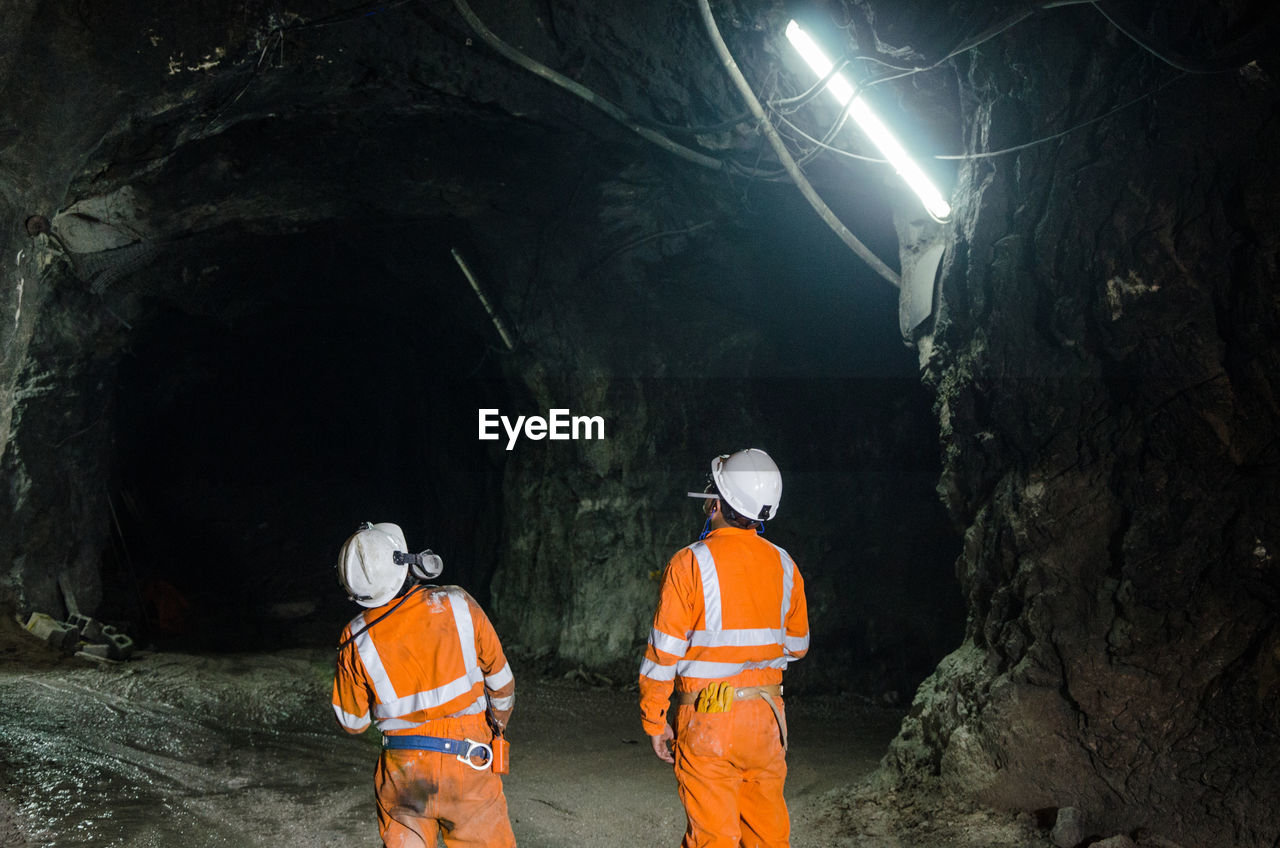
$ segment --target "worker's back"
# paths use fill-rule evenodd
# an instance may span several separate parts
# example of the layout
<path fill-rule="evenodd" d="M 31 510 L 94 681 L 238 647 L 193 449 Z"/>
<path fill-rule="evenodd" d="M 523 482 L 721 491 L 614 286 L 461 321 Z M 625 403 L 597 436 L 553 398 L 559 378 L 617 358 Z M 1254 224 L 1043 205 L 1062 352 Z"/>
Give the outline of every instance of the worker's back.
<path fill-rule="evenodd" d="M 795 566 L 785 553 L 752 530 L 726 528 L 712 532 L 703 542 L 712 556 L 718 582 L 722 629 L 781 627 L 785 610 L 782 606 L 785 594 L 789 594 L 794 584 L 792 576 Z M 704 597 L 704 624 L 706 606 Z"/>
<path fill-rule="evenodd" d="M 491 626 L 475 626 L 485 615 L 465 591 L 455 586 L 418 588 L 402 600 L 368 610 L 354 618 L 343 635 L 344 641 L 355 634 L 350 646 L 339 653 L 339 665 L 348 664 L 350 674 L 338 676 L 349 685 L 334 693 L 338 704 L 346 712 L 367 704 L 382 733 L 407 733 L 426 722 L 439 718 L 485 712 L 485 679 L 478 654 L 492 654 L 494 659 L 502 656 Z"/>

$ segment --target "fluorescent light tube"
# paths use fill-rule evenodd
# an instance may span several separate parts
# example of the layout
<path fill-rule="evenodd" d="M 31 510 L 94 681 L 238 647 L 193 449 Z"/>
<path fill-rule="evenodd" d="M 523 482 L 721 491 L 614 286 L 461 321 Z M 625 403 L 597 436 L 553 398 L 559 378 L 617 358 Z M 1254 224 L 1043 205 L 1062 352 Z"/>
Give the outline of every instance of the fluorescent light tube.
<path fill-rule="evenodd" d="M 861 96 L 855 96 L 853 87 L 841 73 L 832 75 L 826 87 L 842 106 L 847 105 L 849 114 L 877 148 L 920 199 L 929 213 L 937 219 L 944 220 L 952 213 L 950 206 L 881 120 L 875 115 Z M 817 76 L 821 79 L 830 74 L 834 66 L 813 39 L 793 19 L 787 26 L 785 33 L 789 41 Z"/>

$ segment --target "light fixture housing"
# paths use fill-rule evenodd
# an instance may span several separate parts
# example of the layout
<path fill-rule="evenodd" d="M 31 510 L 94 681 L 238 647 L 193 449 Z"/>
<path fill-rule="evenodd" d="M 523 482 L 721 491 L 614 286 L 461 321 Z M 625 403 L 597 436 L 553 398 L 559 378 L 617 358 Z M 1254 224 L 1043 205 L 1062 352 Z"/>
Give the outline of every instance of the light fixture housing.
<path fill-rule="evenodd" d="M 831 75 L 826 88 L 840 103 L 900 176 L 920 199 L 929 214 L 940 221 L 946 220 L 951 214 L 951 207 L 893 134 L 841 73 L 831 74 L 834 65 L 814 40 L 792 19 L 785 29 L 786 37 L 814 73 L 821 79 Z"/>

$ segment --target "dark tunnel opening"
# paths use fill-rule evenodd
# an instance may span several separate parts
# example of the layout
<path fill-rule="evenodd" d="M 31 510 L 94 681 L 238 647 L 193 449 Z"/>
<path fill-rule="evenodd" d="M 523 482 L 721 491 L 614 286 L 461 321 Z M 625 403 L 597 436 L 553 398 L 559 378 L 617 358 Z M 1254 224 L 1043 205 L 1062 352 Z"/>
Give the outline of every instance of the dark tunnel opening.
<path fill-rule="evenodd" d="M 283 236 L 231 230 L 177 242 L 132 294 L 103 303 L 136 319 L 118 366 L 110 488 L 111 533 L 103 564 L 104 617 L 128 622 L 144 643 L 200 650 L 240 651 L 329 644 L 356 609 L 336 583 L 335 552 L 361 520 L 400 523 L 413 550 L 430 547 L 446 559 L 445 580 L 488 600 L 505 551 L 511 568 L 563 568 L 560 533 L 581 539 L 598 531 L 563 510 L 603 496 L 606 479 L 571 482 L 581 458 L 562 443 L 527 443 L 514 453 L 476 438 L 476 410 L 539 411 L 522 376 L 527 361 L 508 351 L 450 252 L 472 245 L 466 226 L 448 219 L 351 225 L 335 222 Z M 684 517 L 682 491 L 702 479 L 707 453 L 727 449 L 724 439 L 765 443 L 788 468 L 787 516 L 768 532 L 803 561 L 829 663 L 792 674 L 796 686 L 851 691 L 899 704 L 960 639 L 964 612 L 952 568 L 958 541 L 934 492 L 939 466 L 929 399 L 893 326 L 895 291 L 869 283 L 840 243 L 810 226 L 799 201 L 761 195 L 771 203 L 740 224 L 738 256 L 696 246 L 665 261 L 675 272 L 650 283 L 642 314 L 635 293 L 606 278 L 577 305 L 619 355 L 597 408 L 609 421 L 608 455 L 648 436 L 657 416 L 685 418 L 700 447 L 672 443 L 653 450 L 630 486 L 647 486 L 675 472 L 686 481 L 644 495 Z M 608 555 L 651 571 L 676 547 L 694 540 L 700 517 L 657 526 L 651 554 L 615 542 Z M 722 345 L 721 327 L 755 328 L 760 351 L 722 374 L 704 369 Z M 625 368 L 672 345 L 689 348 L 692 367 L 638 380 Z M 519 600 L 525 578 L 517 579 L 494 614 L 513 631 L 530 624 Z M 533 520 L 539 560 L 511 548 L 519 523 Z M 509 477 L 507 461 L 544 453 L 550 464 Z M 628 390 L 640 391 L 655 408 L 642 413 L 628 407 Z M 573 365 L 549 377 L 561 390 L 578 376 Z M 600 341 L 563 336 L 568 352 Z M 568 587 L 592 574 L 546 578 Z M 882 251 L 892 248 L 892 233 L 878 234 Z M 482 275 L 487 271 L 476 250 L 469 260 Z"/>
<path fill-rule="evenodd" d="M 475 440 L 475 409 L 503 405 L 515 390 L 503 381 L 495 346 L 501 344 L 450 257 L 447 240 L 448 224 L 433 222 L 343 238 L 328 230 L 272 238 L 238 235 L 207 255 L 205 289 L 227 287 L 215 305 L 164 302 L 138 330 L 120 365 L 111 509 L 115 526 L 104 569 L 107 608 L 161 644 L 234 651 L 329 642 L 354 610 L 336 583 L 337 548 L 361 520 L 399 522 L 413 551 L 430 546 L 445 558 L 448 578 L 484 598 L 488 594 L 501 518 L 499 503 L 504 455 Z M 391 241 L 415 256 L 395 268 L 378 247 Z"/>

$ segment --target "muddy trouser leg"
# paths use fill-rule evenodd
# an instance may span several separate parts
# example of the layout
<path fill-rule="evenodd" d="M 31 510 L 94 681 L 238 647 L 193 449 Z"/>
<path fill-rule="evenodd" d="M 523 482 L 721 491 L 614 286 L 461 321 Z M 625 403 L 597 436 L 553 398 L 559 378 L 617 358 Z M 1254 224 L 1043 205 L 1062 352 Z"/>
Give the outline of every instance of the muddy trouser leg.
<path fill-rule="evenodd" d="M 405 750 L 384 750 L 380 760 L 376 781 L 379 825 L 386 848 L 436 848 L 438 832 L 448 848 L 514 848 L 516 843 L 510 824 L 501 778 L 488 770 L 476 771 L 452 755 L 427 751 Z M 447 738 L 467 738 L 488 742 L 490 737 L 482 715 L 450 720 L 440 720 L 434 724 Z"/>
<path fill-rule="evenodd" d="M 437 789 L 440 779 L 441 755 L 430 752 L 403 750 L 382 751 L 375 774 L 375 790 L 380 835 L 386 848 L 436 848 L 439 828 L 435 816 Z"/>
<path fill-rule="evenodd" d="M 442 805 L 438 817 L 446 848 L 514 848 L 516 842 L 510 825 L 507 805 L 500 777 L 488 770 L 476 771 L 452 758 L 445 761 L 445 770 L 454 772 L 454 780 L 450 783 L 456 790 L 448 805 Z"/>

